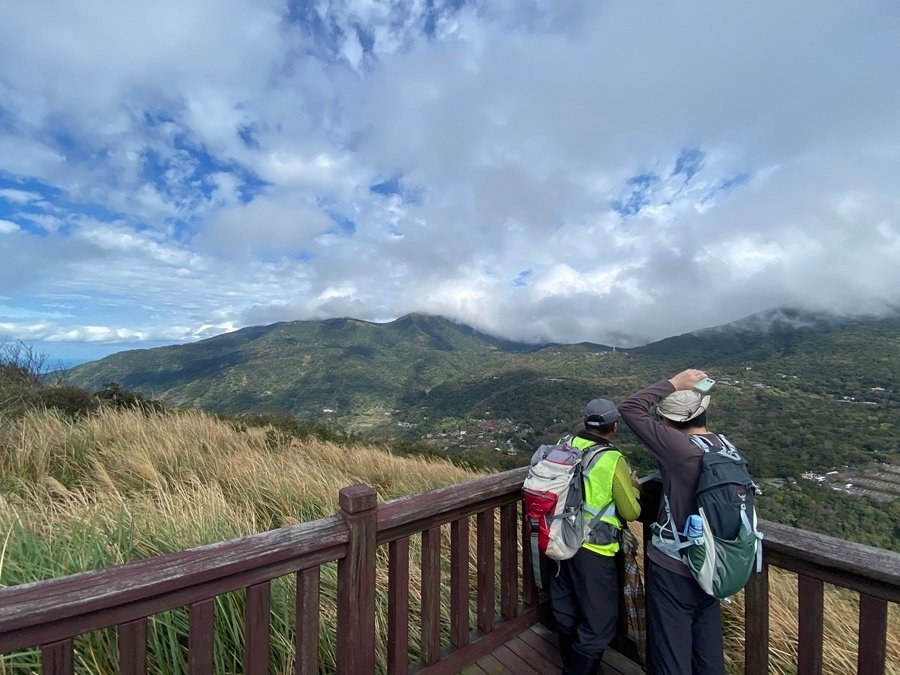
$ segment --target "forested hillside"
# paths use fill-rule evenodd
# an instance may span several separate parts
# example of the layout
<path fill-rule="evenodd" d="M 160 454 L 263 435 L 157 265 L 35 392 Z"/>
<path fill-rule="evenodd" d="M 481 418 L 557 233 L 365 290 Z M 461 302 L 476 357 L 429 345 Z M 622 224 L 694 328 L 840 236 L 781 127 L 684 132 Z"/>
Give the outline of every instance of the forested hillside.
<path fill-rule="evenodd" d="M 71 370 L 69 381 L 101 392 L 110 381 L 173 407 L 195 407 L 227 414 L 262 414 L 326 427 L 381 442 L 391 442 L 420 455 L 449 456 L 473 466 L 501 468 L 523 465 L 537 443 L 553 440 L 577 425 L 584 402 L 597 395 L 619 400 L 646 385 L 689 366 L 706 369 L 717 381 L 709 420 L 745 452 L 757 479 L 779 479 L 768 488 L 763 503 L 779 520 L 829 532 L 841 531 L 845 523 L 872 522 L 863 529 L 882 547 L 900 539 L 900 528 L 873 522 L 900 502 L 857 500 L 802 479 L 807 472 L 869 471 L 880 462 L 900 464 L 900 318 L 850 320 L 778 309 L 728 325 L 674 337 L 634 349 L 617 349 L 595 344 L 529 346 L 501 341 L 439 317 L 412 315 L 384 325 L 351 320 L 295 322 L 252 328 L 189 345 L 122 353 Z M 651 470 L 655 464 L 626 428 L 617 439 L 638 469 Z M 867 486 L 866 493 L 883 497 L 883 485 Z"/>
<path fill-rule="evenodd" d="M 900 318 L 848 321 L 781 310 L 730 325 L 675 337 L 628 351 L 590 344 L 533 347 L 502 341 L 439 317 L 412 315 L 384 325 L 352 320 L 284 323 L 246 329 L 189 345 L 120 353 L 70 370 L 67 381 L 97 391 L 112 382 L 175 407 L 196 407 L 216 412 L 273 414 L 329 425 L 375 437 L 425 442 L 442 450 L 525 450 L 568 429 L 576 423 L 583 403 L 598 394 L 618 400 L 649 383 L 689 366 L 707 369 L 717 380 L 711 418 L 746 448 L 761 476 L 782 476 L 899 457 L 895 434 L 900 425 Z"/>

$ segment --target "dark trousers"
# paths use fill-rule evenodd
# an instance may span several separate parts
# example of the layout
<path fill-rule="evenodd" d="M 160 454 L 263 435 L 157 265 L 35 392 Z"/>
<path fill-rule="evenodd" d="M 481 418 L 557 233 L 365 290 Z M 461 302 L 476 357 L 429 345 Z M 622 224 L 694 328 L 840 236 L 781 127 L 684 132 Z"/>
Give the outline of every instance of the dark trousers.
<path fill-rule="evenodd" d="M 724 675 L 722 626 L 719 600 L 705 593 L 692 577 L 678 575 L 650 561 L 646 585 L 648 620 L 649 654 L 659 675 Z"/>
<path fill-rule="evenodd" d="M 600 658 L 616 632 L 619 588 L 617 568 L 614 557 L 601 555 L 583 548 L 572 558 L 560 562 L 559 573 L 551 577 L 550 588 L 550 603 L 558 631 L 565 633 L 577 632 L 577 640 L 572 649 L 589 658 Z"/>

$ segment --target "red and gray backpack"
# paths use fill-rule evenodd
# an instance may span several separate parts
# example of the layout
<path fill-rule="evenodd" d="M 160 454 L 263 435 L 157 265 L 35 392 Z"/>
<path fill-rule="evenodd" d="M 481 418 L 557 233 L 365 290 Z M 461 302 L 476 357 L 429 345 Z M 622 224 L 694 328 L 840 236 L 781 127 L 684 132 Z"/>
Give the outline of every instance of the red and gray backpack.
<path fill-rule="evenodd" d="M 523 485 L 524 517 L 528 527 L 535 583 L 541 588 L 541 581 L 539 555 L 543 554 L 552 559 L 559 561 L 573 557 L 585 542 L 587 534 L 591 528 L 613 505 L 586 520 L 584 504 L 584 477 L 595 460 L 604 452 L 613 448 L 607 445 L 593 446 L 582 451 L 569 444 L 570 436 L 555 445 L 541 445 L 533 455 L 530 469 Z"/>

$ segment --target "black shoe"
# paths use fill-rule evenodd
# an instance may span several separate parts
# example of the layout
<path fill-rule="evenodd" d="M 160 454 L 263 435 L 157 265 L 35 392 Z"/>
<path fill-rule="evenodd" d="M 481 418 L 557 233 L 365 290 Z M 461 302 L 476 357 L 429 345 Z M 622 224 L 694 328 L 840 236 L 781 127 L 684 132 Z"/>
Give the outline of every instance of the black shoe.
<path fill-rule="evenodd" d="M 567 665 L 566 675 L 597 675 L 601 664 L 602 654 L 598 658 L 597 656 L 589 657 L 584 655 L 578 651 L 573 649 Z"/>
<path fill-rule="evenodd" d="M 562 662 L 562 675 L 569 675 L 569 663 L 572 657 L 573 649 L 576 639 L 576 632 L 558 632 L 559 651 Z"/>

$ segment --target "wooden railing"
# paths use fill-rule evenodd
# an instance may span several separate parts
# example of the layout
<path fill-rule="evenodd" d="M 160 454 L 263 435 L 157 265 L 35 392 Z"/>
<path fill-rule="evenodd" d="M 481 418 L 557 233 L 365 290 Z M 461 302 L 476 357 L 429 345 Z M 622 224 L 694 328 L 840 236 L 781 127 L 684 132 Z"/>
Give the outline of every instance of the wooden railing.
<path fill-rule="evenodd" d="M 823 638 L 824 582 L 859 592 L 857 673 L 864 675 L 880 675 L 885 672 L 888 602 L 900 603 L 900 554 L 806 531 L 762 520 L 760 527 L 765 534 L 763 572 L 753 576 L 745 590 L 745 674 L 762 675 L 769 672 L 769 596 L 768 567 L 776 567 L 798 573 L 798 674 L 821 673 L 823 662 Z"/>
<path fill-rule="evenodd" d="M 519 506 L 523 468 L 379 504 L 374 489 L 364 485 L 341 489 L 337 516 L 96 571 L 0 590 L 0 654 L 40 646 L 43 673 L 73 673 L 75 636 L 107 627 L 117 628 L 120 673 L 144 673 L 147 667 L 147 617 L 182 606 L 189 609 L 188 663 L 191 674 L 213 673 L 214 598 L 222 594 L 246 588 L 244 673 L 267 673 L 270 649 L 270 592 L 272 580 L 289 574 L 296 577 L 295 673 L 319 673 L 320 569 L 324 563 L 337 561 L 337 672 L 368 675 L 376 671 L 376 556 L 378 547 L 388 547 L 387 673 L 454 673 L 538 621 L 546 606 L 536 589 Z M 860 595 L 858 671 L 862 673 L 884 673 L 888 602 L 900 603 L 900 555 L 764 521 L 764 573 L 753 576 L 745 594 L 746 674 L 768 672 L 768 568 L 776 566 L 799 574 L 799 673 L 821 672 L 823 582 L 856 590 Z M 421 536 L 420 660 L 410 663 L 410 541 Z M 449 640 L 441 640 L 442 559 L 449 563 Z M 470 625 L 470 527 L 475 516 L 475 626 Z M 643 497 L 645 515 L 655 513 L 652 482 Z M 449 526 L 449 551 L 441 551 L 441 526 Z M 495 569 L 495 555 L 499 549 L 499 570 Z"/>
<path fill-rule="evenodd" d="M 337 560 L 337 672 L 368 675 L 375 672 L 375 626 L 376 548 L 388 547 L 388 673 L 451 673 L 498 646 L 537 621 L 541 608 L 532 575 L 528 546 L 519 549 L 523 524 L 518 510 L 524 470 L 520 469 L 378 504 L 373 488 L 361 485 L 341 489 L 337 516 L 100 570 L 0 590 L 0 654 L 40 645 L 43 673 L 73 673 L 73 639 L 82 633 L 117 626 L 120 673 L 144 673 L 147 666 L 147 617 L 174 608 L 189 607 L 189 669 L 192 674 L 212 673 L 214 598 L 224 593 L 246 588 L 244 627 L 245 645 L 243 672 L 267 674 L 270 648 L 269 618 L 271 581 L 285 575 L 296 574 L 295 673 L 319 673 L 319 590 L 321 565 Z M 421 661 L 409 663 L 410 605 L 410 537 L 421 536 Z M 449 525 L 450 644 L 441 644 L 441 525 Z M 476 626 L 470 626 L 470 520 L 474 515 L 476 548 Z M 499 590 L 496 585 L 495 552 L 499 546 Z M 494 614 L 498 594 L 500 613 Z M 499 515 L 499 537 L 495 526 Z"/>

